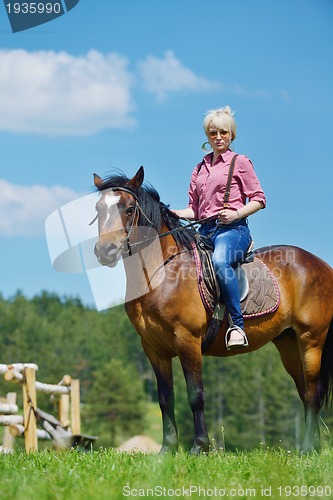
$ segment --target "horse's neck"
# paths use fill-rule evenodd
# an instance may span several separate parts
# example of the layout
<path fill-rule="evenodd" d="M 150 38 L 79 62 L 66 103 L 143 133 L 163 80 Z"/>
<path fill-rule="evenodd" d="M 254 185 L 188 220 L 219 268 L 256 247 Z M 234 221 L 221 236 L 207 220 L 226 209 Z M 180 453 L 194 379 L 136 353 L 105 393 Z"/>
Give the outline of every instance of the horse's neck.
<path fill-rule="evenodd" d="M 165 276 L 165 263 L 171 255 L 177 251 L 177 246 L 174 239 L 171 235 L 160 239 L 156 232 L 156 238 L 152 238 L 147 245 L 143 245 L 137 248 L 133 254 L 129 255 L 124 258 L 124 266 L 127 278 L 126 293 L 126 302 L 135 299 L 139 298 L 153 290 L 162 282 Z M 164 224 L 161 229 L 161 234 L 169 230 Z"/>

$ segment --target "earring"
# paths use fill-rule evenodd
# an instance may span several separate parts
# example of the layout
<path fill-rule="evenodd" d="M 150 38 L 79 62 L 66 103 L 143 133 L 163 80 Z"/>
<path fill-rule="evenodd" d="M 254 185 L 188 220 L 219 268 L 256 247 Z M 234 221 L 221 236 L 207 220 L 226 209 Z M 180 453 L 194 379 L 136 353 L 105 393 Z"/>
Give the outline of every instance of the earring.
<path fill-rule="evenodd" d="M 209 144 L 209 142 L 204 142 L 206 143 L 203 143 L 201 147 L 204 152 L 208 152 L 212 151 L 212 148 Z M 209 148 L 206 147 L 206 145 L 209 145 Z"/>

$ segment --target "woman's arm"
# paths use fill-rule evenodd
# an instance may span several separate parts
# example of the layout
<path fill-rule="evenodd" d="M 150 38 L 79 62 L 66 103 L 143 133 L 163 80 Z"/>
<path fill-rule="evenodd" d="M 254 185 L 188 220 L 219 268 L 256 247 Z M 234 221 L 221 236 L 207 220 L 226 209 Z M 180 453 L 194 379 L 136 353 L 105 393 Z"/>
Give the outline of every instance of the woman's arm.
<path fill-rule="evenodd" d="M 260 201 L 249 201 L 246 205 L 237 211 L 239 219 L 245 218 L 255 213 L 261 209 L 264 208 L 264 204 Z"/>
<path fill-rule="evenodd" d="M 220 211 L 219 218 L 223 224 L 229 224 L 236 221 L 247 217 L 255 213 L 264 207 L 264 203 L 257 201 L 250 201 L 240 209 L 236 210 L 224 209 Z"/>

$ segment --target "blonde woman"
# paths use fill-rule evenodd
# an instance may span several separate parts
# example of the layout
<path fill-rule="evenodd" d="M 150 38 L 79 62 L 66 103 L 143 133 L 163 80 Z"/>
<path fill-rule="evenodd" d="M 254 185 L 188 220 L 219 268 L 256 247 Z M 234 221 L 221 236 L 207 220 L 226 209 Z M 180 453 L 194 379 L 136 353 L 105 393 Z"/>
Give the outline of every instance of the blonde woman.
<path fill-rule="evenodd" d="M 229 105 L 222 108 L 209 111 L 205 117 L 203 125 L 208 141 L 203 146 L 203 150 L 208 144 L 212 151 L 204 156 L 203 160 L 195 167 L 191 177 L 189 192 L 189 204 L 187 208 L 173 211 L 181 218 L 192 220 L 214 217 L 200 226 L 200 233 L 209 238 L 214 245 L 213 264 L 219 284 L 222 298 L 228 310 L 232 320 L 226 336 L 228 350 L 248 345 L 244 327 L 243 316 L 241 310 L 238 283 L 235 275 L 234 266 L 244 257 L 251 242 L 251 238 L 247 218 L 266 206 L 266 198 L 249 157 L 233 152 L 229 147 L 236 137 L 236 123 Z M 229 168 L 233 162 L 233 172 Z"/>

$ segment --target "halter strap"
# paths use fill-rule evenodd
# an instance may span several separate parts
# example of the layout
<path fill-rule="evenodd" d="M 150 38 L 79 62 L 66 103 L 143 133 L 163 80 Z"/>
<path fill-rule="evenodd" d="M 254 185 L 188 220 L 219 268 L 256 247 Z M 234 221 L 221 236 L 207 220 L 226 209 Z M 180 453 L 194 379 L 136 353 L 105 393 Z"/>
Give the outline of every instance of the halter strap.
<path fill-rule="evenodd" d="M 139 199 L 137 195 L 131 189 L 124 187 L 116 187 L 118 186 L 109 188 L 110 189 L 113 191 L 121 191 L 126 192 L 132 195 L 137 202 L 139 203 Z M 108 189 L 107 187 L 106 189 Z"/>

